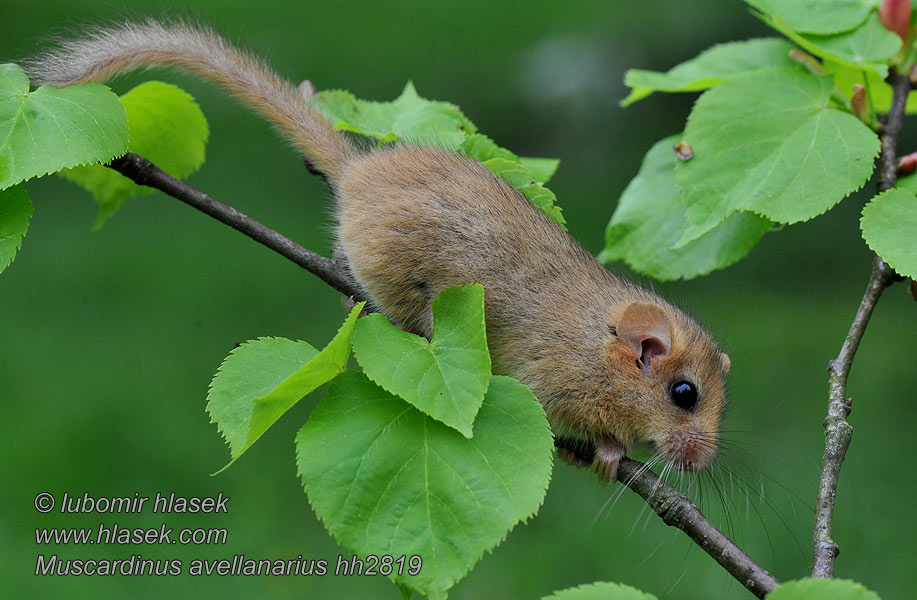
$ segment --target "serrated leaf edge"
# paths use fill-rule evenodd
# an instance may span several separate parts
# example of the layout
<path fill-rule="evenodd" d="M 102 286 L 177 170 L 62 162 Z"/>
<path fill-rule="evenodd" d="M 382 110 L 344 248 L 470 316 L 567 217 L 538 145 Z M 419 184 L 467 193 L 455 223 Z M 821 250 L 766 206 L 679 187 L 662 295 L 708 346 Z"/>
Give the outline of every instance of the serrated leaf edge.
<path fill-rule="evenodd" d="M 551 466 L 548 470 L 547 482 L 540 499 L 529 515 L 523 516 L 506 530 L 498 541 L 488 548 L 483 548 L 467 568 L 461 573 L 448 581 L 449 585 L 443 589 L 423 590 L 410 585 L 410 580 L 401 580 L 394 574 L 386 577 L 398 586 L 402 585 L 416 592 L 430 597 L 434 594 L 441 592 L 444 599 L 449 590 L 466 576 L 480 561 L 486 554 L 490 554 L 507 539 L 508 535 L 520 524 L 526 524 L 537 515 L 544 503 L 548 489 L 553 478 L 553 455 L 549 453 Z M 331 530 L 325 518 L 319 515 L 309 494 L 303 474 L 300 468 L 298 447 L 296 453 L 297 474 L 306 492 L 307 500 L 313 512 L 322 523 L 325 529 L 342 548 L 355 555 L 359 554 L 360 550 L 347 545 L 339 539 L 336 533 Z M 393 397 L 401 401 L 410 409 L 417 411 L 425 419 L 429 419 L 436 422 L 441 422 L 425 413 L 399 396 L 387 390 L 378 384 L 372 382 Z M 524 384 L 508 376 L 491 375 L 491 380 L 495 377 L 511 380 L 528 389 Z M 544 415 L 544 410 L 533 393 L 532 398 Z M 545 414 L 544 423 L 548 433 L 552 433 Z M 296 439 L 298 440 L 302 429 L 307 425 L 303 424 L 297 432 Z M 368 377 L 364 372 L 350 371 L 359 374 Z M 465 438 L 467 443 L 471 443 L 473 438 Z"/>
<path fill-rule="evenodd" d="M 738 212 L 750 212 L 775 223 L 786 225 L 809 221 L 826 213 L 851 195 L 859 191 L 867 184 L 871 176 L 865 178 L 859 185 L 852 188 L 843 196 L 816 214 L 804 219 L 788 220 L 778 220 L 758 210 L 747 208 L 731 211 L 722 216 L 716 223 L 700 233 L 695 233 L 689 236 L 687 228 L 682 236 L 670 249 L 679 249 L 705 235 L 720 225 L 731 215 Z M 689 128 L 690 124 L 695 117 L 694 109 L 704 96 L 715 88 L 710 88 L 698 97 L 686 122 L 685 131 Z M 819 111 L 832 111 L 842 115 L 853 116 L 848 112 L 832 107 L 826 103 Z M 881 145 L 877 142 L 871 155 L 866 157 L 873 164 L 881 152 Z M 676 184 L 679 189 L 681 197 L 684 199 L 683 186 L 676 176 Z M 785 69 L 786 67 L 776 66 L 778 67 L 767 67 L 766 69 Z M 859 153 L 860 161 L 864 157 L 863 153 Z M 868 127 L 861 122 L 862 127 Z M 760 69 L 755 72 L 759 72 L 765 69 Z"/>

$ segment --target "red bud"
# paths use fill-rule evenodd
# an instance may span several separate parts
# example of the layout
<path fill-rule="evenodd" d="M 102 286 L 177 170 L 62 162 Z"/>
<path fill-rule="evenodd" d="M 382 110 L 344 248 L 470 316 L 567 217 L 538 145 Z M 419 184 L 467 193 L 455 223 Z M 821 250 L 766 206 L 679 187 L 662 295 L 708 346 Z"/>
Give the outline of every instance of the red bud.
<path fill-rule="evenodd" d="M 678 159 L 682 161 L 687 161 L 693 159 L 693 150 L 689 144 L 685 141 L 681 141 L 673 147 L 675 152 Z"/>
<path fill-rule="evenodd" d="M 911 4 L 910 0 L 882 0 L 878 11 L 880 19 L 885 28 L 898 34 L 903 40 L 907 37 L 910 25 L 911 8 Z"/>
<path fill-rule="evenodd" d="M 901 156 L 898 161 L 898 169 L 900 174 L 907 174 L 913 172 L 917 169 L 917 152 Z"/>

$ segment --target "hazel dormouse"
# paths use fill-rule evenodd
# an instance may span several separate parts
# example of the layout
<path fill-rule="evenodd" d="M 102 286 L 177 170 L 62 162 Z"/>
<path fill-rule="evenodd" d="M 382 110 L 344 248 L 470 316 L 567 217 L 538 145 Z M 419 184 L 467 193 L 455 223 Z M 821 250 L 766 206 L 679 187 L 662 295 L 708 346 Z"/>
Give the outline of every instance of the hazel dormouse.
<path fill-rule="evenodd" d="M 328 181 L 336 201 L 338 243 L 352 275 L 374 306 L 403 329 L 428 337 L 432 334 L 432 302 L 445 287 L 476 282 L 484 285 L 487 338 L 495 373 L 512 376 L 529 387 L 543 405 L 559 444 L 561 457 L 574 464 L 584 462 L 573 449 L 580 443 L 594 450 L 590 467 L 605 481 L 616 480 L 619 460 L 637 443 L 650 443 L 667 462 L 684 471 L 704 470 L 715 457 L 725 399 L 723 379 L 729 368 L 729 359 L 695 321 L 660 297 L 612 273 L 527 199 L 479 162 L 438 149 L 401 145 L 360 152 L 317 111 L 294 85 L 275 74 L 263 61 L 235 47 L 209 29 L 151 20 L 91 31 L 81 39 L 60 42 L 59 47 L 24 66 L 34 83 L 58 86 L 106 79 L 128 70 L 157 65 L 180 67 L 217 83 L 275 125 Z"/>

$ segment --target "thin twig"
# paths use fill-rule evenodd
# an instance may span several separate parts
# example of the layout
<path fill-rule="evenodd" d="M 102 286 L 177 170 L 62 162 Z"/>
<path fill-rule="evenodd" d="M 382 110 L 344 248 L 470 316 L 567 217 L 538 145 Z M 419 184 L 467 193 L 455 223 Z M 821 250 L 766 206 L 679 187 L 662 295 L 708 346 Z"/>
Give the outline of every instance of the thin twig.
<path fill-rule="evenodd" d="M 852 430 L 846 420 L 851 408 L 851 403 L 846 396 L 846 383 L 854 356 L 872 312 L 882 292 L 894 279 L 894 273 L 879 257 L 875 256 L 868 286 L 838 357 L 829 364 L 829 405 L 828 414 L 824 422 L 826 441 L 815 509 L 813 544 L 813 577 L 828 578 L 833 576 L 835 559 L 840 549 L 831 537 L 836 491 L 839 473 L 852 437 Z"/>
<path fill-rule="evenodd" d="M 758 598 L 763 598 L 779 585 L 779 581 L 759 565 L 725 535 L 709 522 L 697 507 L 686 497 L 660 479 L 642 463 L 625 457 L 621 461 L 618 468 L 618 479 L 640 495 L 666 524 L 681 529 L 699 546 L 713 558 L 737 580 Z"/>
<path fill-rule="evenodd" d="M 906 74 L 897 74 L 892 72 L 893 95 L 891 104 L 884 127 L 880 133 L 882 145 L 881 151 L 878 190 L 882 192 L 892 188 L 897 180 L 898 163 L 896 150 L 899 136 L 902 128 L 908 94 L 912 88 L 912 82 Z"/>
<path fill-rule="evenodd" d="M 158 189 L 173 197 L 194 207 L 252 238 L 311 272 L 336 289 L 350 296 L 358 297 L 359 289 L 340 265 L 303 247 L 229 206 L 170 176 L 150 161 L 131 152 L 123 157 L 115 160 L 109 166 L 137 183 Z M 666 524 L 680 528 L 718 562 L 743 585 L 759 597 L 763 597 L 780 583 L 709 522 L 691 501 L 663 482 L 642 463 L 624 457 L 619 467 L 619 479 L 644 498 Z"/>
<path fill-rule="evenodd" d="M 230 206 L 219 201 L 166 173 L 150 161 L 129 151 L 125 156 L 113 160 L 108 166 L 139 184 L 157 189 L 191 206 L 246 235 L 314 274 L 332 287 L 348 296 L 359 299 L 360 291 L 347 272 L 340 264 L 306 248 Z"/>
<path fill-rule="evenodd" d="M 846 394 L 847 379 L 856 352 L 872 313 L 882 293 L 898 276 L 879 256 L 874 255 L 871 274 L 865 293 L 837 358 L 829 363 L 829 405 L 828 414 L 824 422 L 826 441 L 816 501 L 813 534 L 813 558 L 812 577 L 829 578 L 833 576 L 835 560 L 840 551 L 832 536 L 833 519 L 838 478 L 852 435 L 852 429 L 846 420 L 851 410 L 851 403 Z M 897 178 L 896 146 L 903 122 L 906 100 L 912 84 L 907 76 L 892 73 L 893 95 L 892 104 L 881 135 L 882 147 L 878 188 L 880 192 L 890 189 L 895 185 Z"/>

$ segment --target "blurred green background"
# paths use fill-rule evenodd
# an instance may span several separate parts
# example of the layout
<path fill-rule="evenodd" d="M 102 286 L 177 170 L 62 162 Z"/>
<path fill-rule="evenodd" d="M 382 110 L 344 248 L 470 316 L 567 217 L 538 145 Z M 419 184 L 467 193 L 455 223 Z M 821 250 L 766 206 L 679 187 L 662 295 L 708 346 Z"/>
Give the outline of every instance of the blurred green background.
<path fill-rule="evenodd" d="M 213 220 L 160 193 L 132 200 L 98 232 L 91 231 L 96 209 L 88 195 L 58 178 L 29 182 L 36 211 L 19 257 L 0 278 L 0 397 L 3 409 L 0 474 L 0 595 L 11 598 L 254 598 L 401 597 L 385 578 L 306 577 L 34 577 L 37 553 L 64 557 L 231 558 L 336 558 L 342 552 L 313 515 L 295 473 L 292 438 L 323 392 L 305 399 L 229 470 L 212 478 L 229 454 L 203 409 L 210 376 L 235 343 L 266 334 L 304 339 L 320 346 L 330 339 L 345 314 L 340 297 L 316 278 Z M 663 70 L 718 42 L 769 34 L 740 1 L 630 0 L 581 2 L 343 2 L 125 1 L 118 4 L 82 0 L 70 2 L 4 2 L 0 23 L 0 61 L 17 60 L 43 47 L 39 39 L 88 23 L 151 14 L 199 17 L 260 54 L 293 80 L 311 79 L 319 89 L 344 88 L 368 99 L 393 99 L 410 78 L 424 97 L 456 102 L 483 132 L 519 154 L 563 159 L 552 185 L 575 236 L 596 253 L 617 198 L 653 142 L 680 129 L 695 96 L 654 96 L 622 111 L 623 73 L 629 66 Z M 768 235 L 746 260 L 691 283 L 649 284 L 693 313 L 719 336 L 733 360 L 726 437 L 742 444 L 720 462 L 735 471 L 718 485 L 703 478 L 696 500 L 753 556 L 781 580 L 805 576 L 809 566 L 812 506 L 822 450 L 827 361 L 836 355 L 865 286 L 870 260 L 856 225 L 865 196 L 852 198 L 820 219 Z M 621 581 L 666 598 L 746 598 L 750 596 L 680 532 L 666 527 L 630 491 L 600 485 L 585 472 L 558 463 L 542 511 L 484 559 L 453 590 L 451 598 L 538 598 L 558 589 L 598 580 Z M 887 599 L 909 597 L 917 583 L 917 541 L 912 507 L 917 485 L 909 474 L 917 444 L 912 432 L 917 381 L 913 347 L 917 308 L 899 283 L 883 297 L 861 347 L 850 381 L 855 438 L 841 477 L 837 506 L 838 576 L 862 581 Z M 155 73 L 195 94 L 209 119 L 212 133 L 208 162 L 190 182 L 319 252 L 329 252 L 332 227 L 330 194 L 268 126 L 214 88 L 182 75 Z M 41 491 L 99 496 L 168 493 L 189 496 L 229 495 L 227 516 L 39 515 L 32 504 Z M 226 546 L 37 547 L 34 527 L 93 526 L 101 522 L 126 526 L 227 527 Z M 145 77 L 130 75 L 112 85 L 121 94 Z M 914 150 L 913 128 L 902 139 L 903 150 Z"/>

